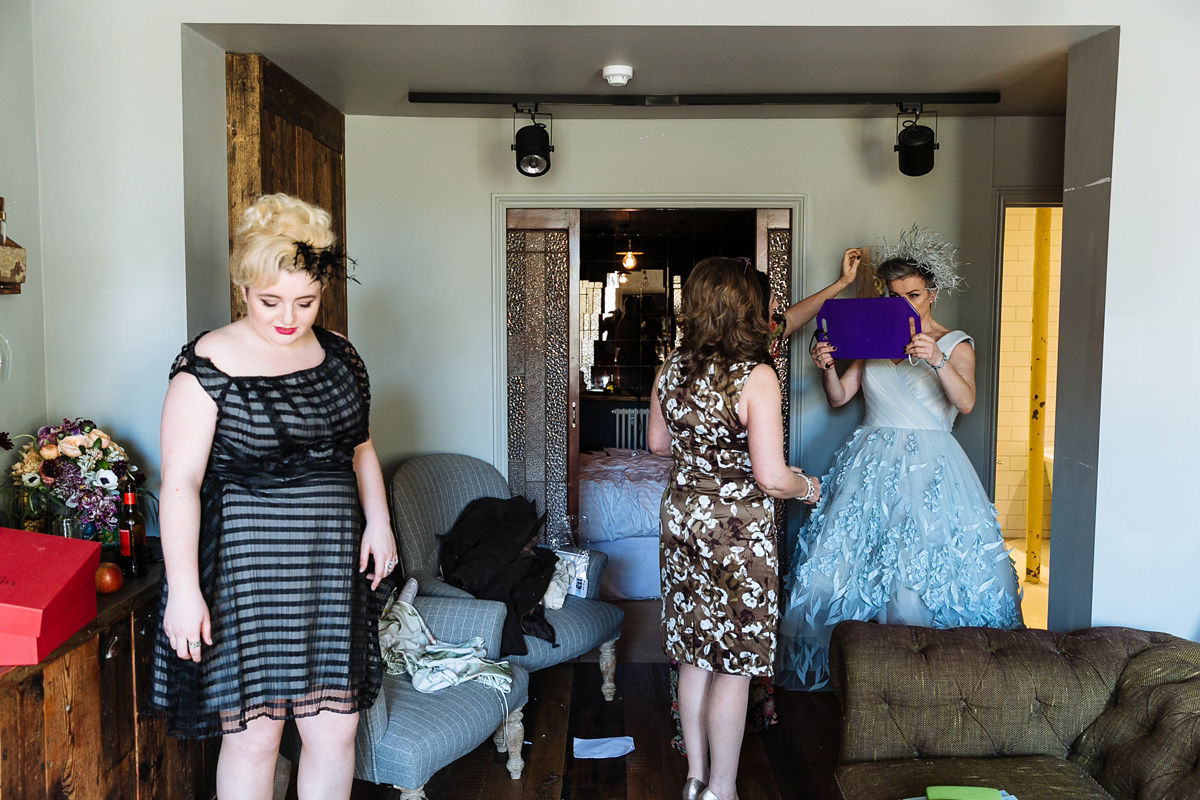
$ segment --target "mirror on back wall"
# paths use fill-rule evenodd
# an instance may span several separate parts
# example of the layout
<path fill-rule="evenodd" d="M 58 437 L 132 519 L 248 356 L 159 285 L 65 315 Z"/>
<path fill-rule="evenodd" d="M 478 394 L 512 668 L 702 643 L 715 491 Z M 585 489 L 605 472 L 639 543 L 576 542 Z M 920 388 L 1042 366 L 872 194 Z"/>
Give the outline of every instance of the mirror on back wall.
<path fill-rule="evenodd" d="M 679 339 L 678 316 L 683 285 L 695 263 L 708 256 L 755 256 L 756 213 L 754 209 L 585 209 L 581 211 L 581 244 L 579 276 L 579 349 L 576 355 L 580 402 L 580 451 L 618 446 L 645 449 L 644 420 L 656 371 Z"/>

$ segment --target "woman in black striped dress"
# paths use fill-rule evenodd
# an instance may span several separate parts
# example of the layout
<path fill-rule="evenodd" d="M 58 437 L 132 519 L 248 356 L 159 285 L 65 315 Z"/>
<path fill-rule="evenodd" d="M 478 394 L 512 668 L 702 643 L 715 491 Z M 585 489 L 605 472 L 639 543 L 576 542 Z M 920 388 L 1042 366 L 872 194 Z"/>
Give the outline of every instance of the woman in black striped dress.
<path fill-rule="evenodd" d="M 370 707 L 378 691 L 381 669 L 377 637 L 378 585 L 397 564 L 381 471 L 368 431 L 370 393 L 366 369 L 349 341 L 314 325 L 324 284 L 342 264 L 326 212 L 285 194 L 260 198 L 245 213 L 235 237 L 230 278 L 242 288 L 248 315 L 186 344 L 173 366 L 162 418 L 162 537 L 166 575 L 162 595 L 163 624 L 155 648 L 151 706 L 166 710 L 171 733 L 185 738 L 224 736 L 217 769 L 217 796 L 269 800 L 284 720 L 295 719 L 304 744 L 299 773 L 300 796 L 348 798 L 353 778 L 357 711 Z"/>

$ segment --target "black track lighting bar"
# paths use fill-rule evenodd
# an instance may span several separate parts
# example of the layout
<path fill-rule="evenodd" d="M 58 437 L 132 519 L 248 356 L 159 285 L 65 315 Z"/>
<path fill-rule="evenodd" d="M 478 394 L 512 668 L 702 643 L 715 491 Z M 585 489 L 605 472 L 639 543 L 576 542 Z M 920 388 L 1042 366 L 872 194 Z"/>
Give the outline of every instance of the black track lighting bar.
<path fill-rule="evenodd" d="M 999 91 L 978 91 L 972 92 L 898 93 L 780 93 L 734 94 L 647 95 L 533 94 L 425 92 L 408 92 L 409 103 L 432 104 L 559 105 L 633 107 L 745 106 L 792 105 L 894 105 L 906 103 L 946 105 L 1000 103 L 1001 96 Z"/>

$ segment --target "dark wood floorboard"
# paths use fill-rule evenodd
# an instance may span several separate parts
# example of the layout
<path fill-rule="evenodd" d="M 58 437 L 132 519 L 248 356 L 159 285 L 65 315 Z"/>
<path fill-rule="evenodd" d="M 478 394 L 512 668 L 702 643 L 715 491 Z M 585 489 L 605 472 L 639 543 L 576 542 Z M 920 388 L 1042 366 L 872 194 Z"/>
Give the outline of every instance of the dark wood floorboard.
<path fill-rule="evenodd" d="M 625 698 L 623 689 L 626 683 L 628 664 L 617 663 L 616 668 L 617 695 L 612 701 L 605 701 L 601 693 L 601 677 L 598 664 L 576 664 L 568 727 L 567 769 L 563 795 L 564 800 L 608 800 L 627 797 L 626 770 L 626 757 L 611 759 L 575 759 L 572 753 L 574 738 L 591 739 L 628 735 L 625 724 Z"/>
<path fill-rule="evenodd" d="M 634 737 L 636 748 L 627 758 L 627 798 L 674 798 L 680 796 L 682 786 L 686 778 L 686 759 L 674 750 L 671 743 L 675 730 L 670 713 L 670 697 L 669 684 L 662 664 L 625 664 L 625 682 L 618 687 L 625 698 L 627 732 Z"/>
<path fill-rule="evenodd" d="M 832 795 L 833 770 L 836 766 L 840 732 L 840 710 L 833 692 L 794 692 L 776 689 L 775 693 L 778 724 L 759 735 L 776 782 L 781 800 L 828 800 Z"/>
<path fill-rule="evenodd" d="M 617 698 L 605 703 L 600 691 L 600 673 L 596 663 L 572 663 L 549 668 L 531 676 L 530 699 L 525 710 L 525 770 L 520 780 L 512 780 L 505 769 L 506 755 L 498 753 L 490 740 L 434 775 L 425 786 L 428 800 L 676 800 L 686 777 L 686 759 L 670 746 L 675 730 L 670 715 L 669 666 L 661 663 L 618 663 L 617 668 Z M 830 800 L 841 716 L 834 695 L 828 692 L 806 693 L 775 690 L 779 724 L 762 733 L 745 736 L 739 775 L 740 800 Z M 637 747 L 633 753 L 619 759 L 574 760 L 573 737 L 590 738 L 631 735 Z M 400 791 L 356 781 L 352 800 L 399 800 Z"/>
<path fill-rule="evenodd" d="M 575 673 L 573 668 L 547 669 L 531 677 L 530 698 L 524 715 L 525 739 L 531 743 L 523 752 L 526 763 L 521 782 L 524 798 L 531 800 L 560 800 L 563 796 L 569 738 L 569 721 Z"/>

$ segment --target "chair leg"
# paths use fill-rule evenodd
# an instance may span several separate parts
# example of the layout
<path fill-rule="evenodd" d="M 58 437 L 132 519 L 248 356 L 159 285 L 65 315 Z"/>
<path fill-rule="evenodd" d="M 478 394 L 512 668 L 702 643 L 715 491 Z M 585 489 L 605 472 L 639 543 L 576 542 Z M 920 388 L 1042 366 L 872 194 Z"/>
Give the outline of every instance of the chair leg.
<path fill-rule="evenodd" d="M 401 800 L 426 800 L 427 797 L 423 789 L 423 785 L 414 789 L 405 788 L 397 785 L 393 787 L 399 790 Z"/>
<path fill-rule="evenodd" d="M 600 645 L 599 665 L 602 675 L 602 693 L 606 701 L 612 701 L 615 696 L 615 639 Z"/>
<path fill-rule="evenodd" d="M 493 742 L 498 752 L 501 753 L 507 752 L 506 729 L 508 720 L 506 719 L 501 721 L 493 735 Z"/>
<path fill-rule="evenodd" d="M 524 740 L 523 709 L 516 709 L 509 714 L 504 725 L 505 737 L 508 755 L 506 766 L 513 780 L 520 779 L 525 764 L 521 757 Z"/>

